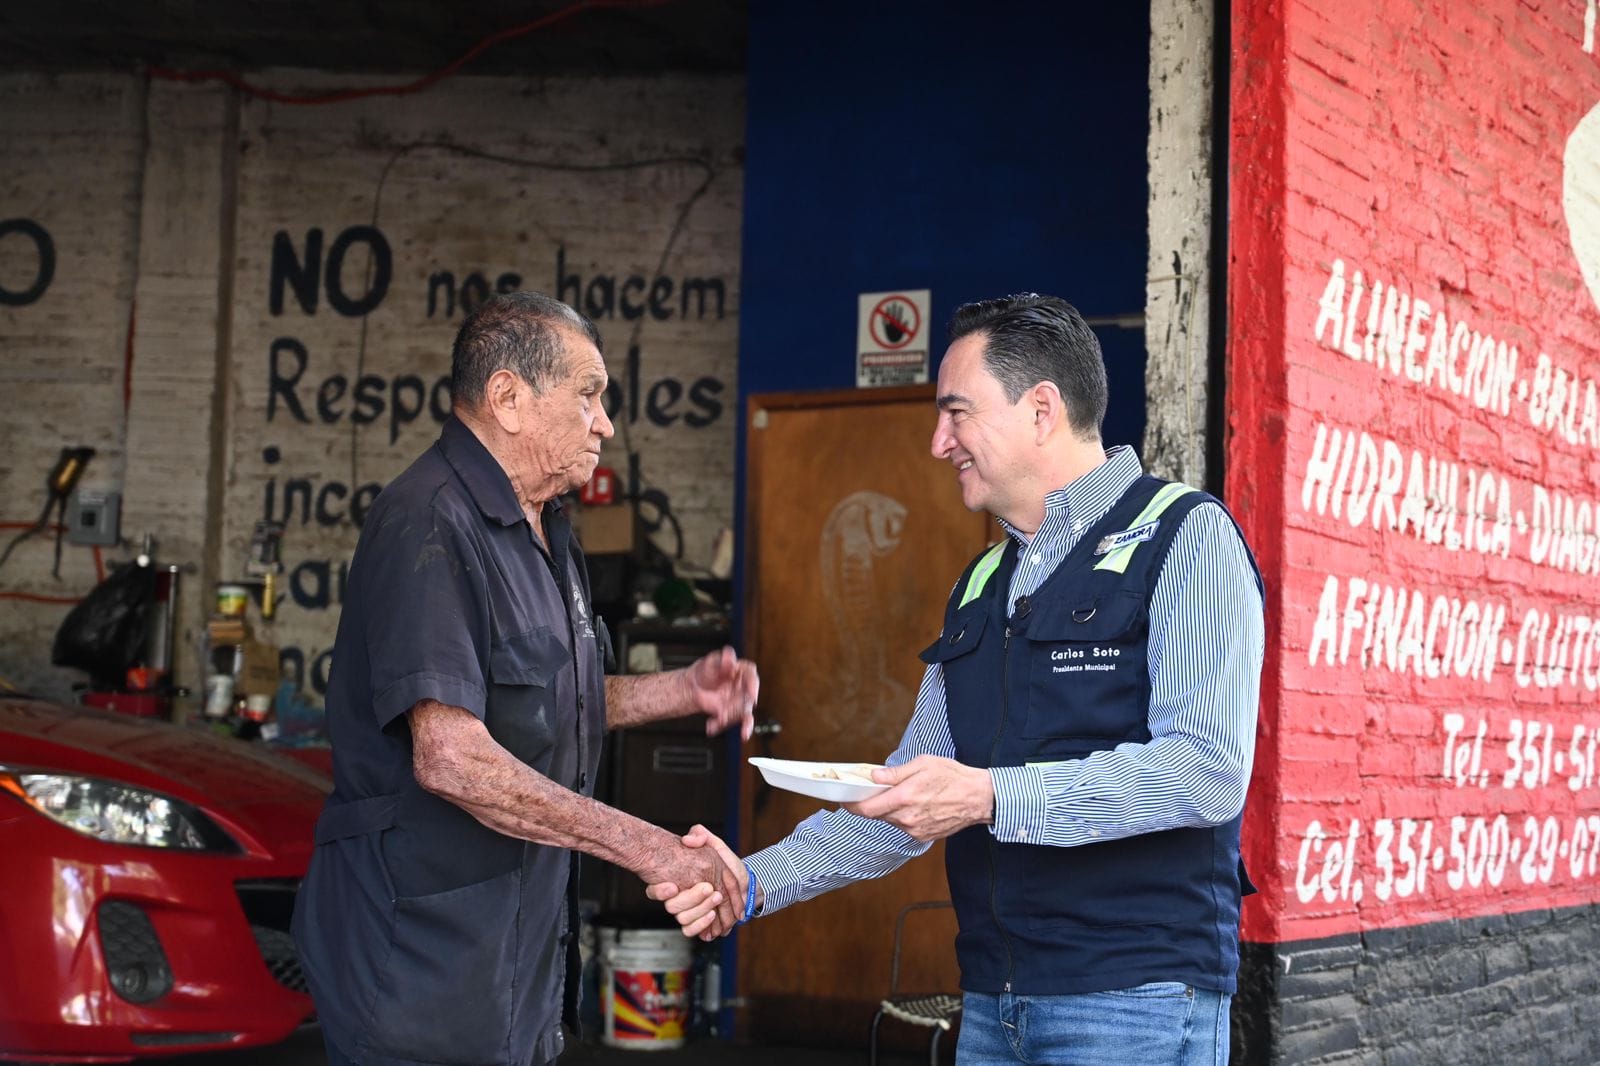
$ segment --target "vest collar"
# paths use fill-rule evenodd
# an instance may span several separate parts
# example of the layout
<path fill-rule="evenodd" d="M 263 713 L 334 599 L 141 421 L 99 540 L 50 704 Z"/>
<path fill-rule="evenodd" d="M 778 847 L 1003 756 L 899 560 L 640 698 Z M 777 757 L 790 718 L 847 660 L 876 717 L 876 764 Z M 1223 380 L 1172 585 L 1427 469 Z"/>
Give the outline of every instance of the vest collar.
<path fill-rule="evenodd" d="M 1121 498 L 1128 488 L 1145 473 L 1137 455 L 1129 445 L 1118 445 L 1107 450 L 1105 462 L 1045 496 L 1046 521 L 1041 524 L 1041 530 L 1052 524 L 1048 519 L 1059 515 L 1058 529 L 1067 530 L 1076 522 L 1080 533 L 1099 522 Z M 1013 539 L 1024 545 L 1031 539 L 1001 517 L 996 519 Z"/>

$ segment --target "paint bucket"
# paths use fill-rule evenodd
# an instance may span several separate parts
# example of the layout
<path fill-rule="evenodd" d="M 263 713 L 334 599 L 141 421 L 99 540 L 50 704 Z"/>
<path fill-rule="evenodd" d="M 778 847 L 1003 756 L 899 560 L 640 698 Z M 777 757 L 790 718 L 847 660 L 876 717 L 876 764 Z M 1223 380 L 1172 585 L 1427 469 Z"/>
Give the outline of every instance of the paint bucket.
<path fill-rule="evenodd" d="M 241 617 L 245 614 L 249 592 L 245 586 L 232 584 L 222 584 L 217 586 L 216 614 L 227 617 Z"/>
<path fill-rule="evenodd" d="M 638 1050 L 668 1050 L 683 1046 L 690 1012 L 691 967 L 692 959 L 691 942 L 677 929 L 621 929 L 598 927 L 601 970 L 600 994 L 604 1018 L 602 1041 L 610 1047 Z"/>

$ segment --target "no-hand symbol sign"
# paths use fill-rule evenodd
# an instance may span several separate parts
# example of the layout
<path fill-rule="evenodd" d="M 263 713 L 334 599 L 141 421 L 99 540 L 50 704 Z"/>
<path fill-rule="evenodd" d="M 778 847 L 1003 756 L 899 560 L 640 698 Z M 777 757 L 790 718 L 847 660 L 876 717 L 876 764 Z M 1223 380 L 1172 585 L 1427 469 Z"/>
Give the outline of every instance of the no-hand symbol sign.
<path fill-rule="evenodd" d="M 906 347 L 920 335 L 922 323 L 921 314 L 916 304 L 902 294 L 894 294 L 879 300 L 872 310 L 869 326 L 872 338 L 882 347 L 889 350 L 896 350 Z"/>
<path fill-rule="evenodd" d="M 930 317 L 931 294 L 929 290 L 898 290 L 900 291 L 860 294 L 858 302 L 858 328 L 857 377 L 859 386 L 897 385 L 927 382 L 929 366 L 926 327 Z"/>

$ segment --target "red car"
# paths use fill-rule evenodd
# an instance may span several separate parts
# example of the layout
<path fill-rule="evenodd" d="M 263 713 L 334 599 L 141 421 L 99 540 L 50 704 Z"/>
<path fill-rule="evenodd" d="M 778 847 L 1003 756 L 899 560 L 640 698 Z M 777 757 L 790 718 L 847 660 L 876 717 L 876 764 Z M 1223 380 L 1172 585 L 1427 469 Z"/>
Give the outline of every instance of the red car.
<path fill-rule="evenodd" d="M 310 859 L 314 823 L 331 782 L 316 770 L 252 744 L 147 719 L 26 699 L 0 699 L 0 1060 L 117 1062 L 184 1051 L 236 1048 L 282 1041 L 314 1010 L 288 933 L 295 893 Z"/>

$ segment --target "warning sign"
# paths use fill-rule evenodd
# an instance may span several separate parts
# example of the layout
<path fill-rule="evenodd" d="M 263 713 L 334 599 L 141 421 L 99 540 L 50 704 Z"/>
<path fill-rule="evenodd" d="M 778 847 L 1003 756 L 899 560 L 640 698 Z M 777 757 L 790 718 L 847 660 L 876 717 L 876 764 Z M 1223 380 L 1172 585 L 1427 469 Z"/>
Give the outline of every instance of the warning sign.
<path fill-rule="evenodd" d="M 931 290 L 902 290 L 897 292 L 869 293 L 859 295 L 857 384 L 862 387 L 923 383 L 928 380 L 929 354 L 927 339 L 931 300 Z"/>

